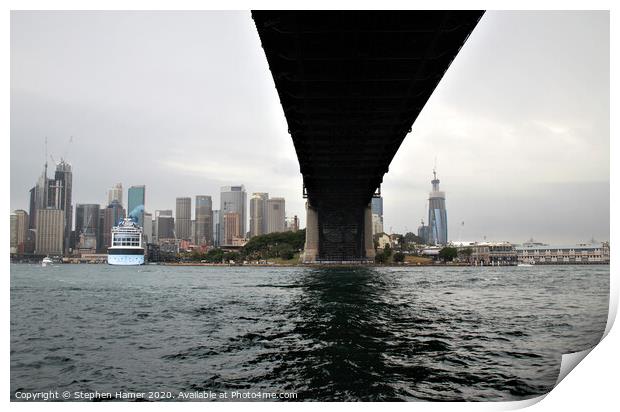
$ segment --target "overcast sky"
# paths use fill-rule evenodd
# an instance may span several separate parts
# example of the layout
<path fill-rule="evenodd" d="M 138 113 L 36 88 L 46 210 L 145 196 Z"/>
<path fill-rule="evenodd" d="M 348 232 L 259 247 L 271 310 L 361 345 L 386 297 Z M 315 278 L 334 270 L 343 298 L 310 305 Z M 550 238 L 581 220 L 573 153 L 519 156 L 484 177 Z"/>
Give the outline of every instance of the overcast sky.
<path fill-rule="evenodd" d="M 146 210 L 174 209 L 176 196 L 212 195 L 217 209 L 220 185 L 245 184 L 248 194 L 265 191 L 286 198 L 287 215 L 297 214 L 305 222 L 302 182 L 294 149 L 250 12 L 11 12 L 11 209 L 28 209 L 28 192 L 44 168 L 44 137 L 55 160 L 63 156 L 73 165 L 73 202 L 105 204 L 108 188 L 120 181 L 125 188 L 138 183 L 147 185 Z M 505 240 L 521 242 L 531 237 L 541 241 L 559 243 L 609 239 L 609 14 L 605 12 L 503 12 L 486 13 L 428 102 L 393 161 L 383 183 L 385 230 L 397 232 L 415 231 L 422 217 L 427 221 L 427 201 L 435 158 L 442 189 L 446 191 L 450 240 Z"/>

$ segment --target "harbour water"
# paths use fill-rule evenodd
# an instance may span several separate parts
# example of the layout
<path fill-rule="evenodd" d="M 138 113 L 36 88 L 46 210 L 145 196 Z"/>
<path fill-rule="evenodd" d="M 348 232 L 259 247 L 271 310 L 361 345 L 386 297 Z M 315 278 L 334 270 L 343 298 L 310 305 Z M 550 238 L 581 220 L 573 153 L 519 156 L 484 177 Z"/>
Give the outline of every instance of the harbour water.
<path fill-rule="evenodd" d="M 11 398 L 17 400 L 16 393 L 53 391 L 116 392 L 121 391 L 170 393 L 163 398 L 177 400 L 179 392 L 294 392 L 296 400 L 411 400 L 520 400 L 546 393 L 553 387 L 559 372 L 561 354 L 587 349 L 600 341 L 607 319 L 609 290 L 609 266 L 357 268 L 182 267 L 166 266 L 116 267 L 104 265 L 59 265 L 43 268 L 38 265 L 12 264 L 11 269 Z"/>

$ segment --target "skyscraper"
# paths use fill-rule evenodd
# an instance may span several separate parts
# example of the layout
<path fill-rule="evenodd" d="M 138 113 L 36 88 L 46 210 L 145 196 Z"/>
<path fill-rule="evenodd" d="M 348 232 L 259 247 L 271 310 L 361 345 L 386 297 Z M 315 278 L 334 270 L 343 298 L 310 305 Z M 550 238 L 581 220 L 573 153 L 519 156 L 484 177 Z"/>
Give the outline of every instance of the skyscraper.
<path fill-rule="evenodd" d="M 112 203 L 113 201 L 117 201 L 121 206 L 123 204 L 122 199 L 123 201 L 122 190 L 122 183 L 117 183 L 117 184 L 108 190 L 108 205 Z"/>
<path fill-rule="evenodd" d="M 37 227 L 35 245 L 35 254 L 42 255 L 60 256 L 63 254 L 64 232 L 65 224 L 64 219 L 65 215 L 64 210 L 48 208 L 37 210 Z"/>
<path fill-rule="evenodd" d="M 173 216 L 172 210 L 156 210 L 155 215 L 153 231 L 153 243 L 158 243 L 162 240 L 166 240 L 175 239 L 175 224 Z"/>
<path fill-rule="evenodd" d="M 213 245 L 217 247 L 221 246 L 221 232 L 220 230 L 221 226 L 220 221 L 221 223 L 220 216 L 220 210 L 213 210 Z"/>
<path fill-rule="evenodd" d="M 196 245 L 213 245 L 213 219 L 212 200 L 211 196 L 201 195 L 197 195 L 195 201 L 195 237 L 194 241 Z"/>
<path fill-rule="evenodd" d="M 180 197 L 176 199 L 176 215 L 175 224 L 176 234 L 176 238 L 186 240 L 191 239 L 191 197 Z"/>
<path fill-rule="evenodd" d="M 383 225 L 383 197 L 373 197 L 371 201 L 372 230 L 373 235 L 384 232 Z"/>
<path fill-rule="evenodd" d="M 247 198 L 244 185 L 239 185 L 237 186 L 227 186 L 221 187 L 220 200 L 220 241 L 225 241 L 224 226 L 224 216 L 228 213 L 238 213 L 240 217 L 240 235 L 245 237 L 246 229 L 246 206 Z"/>
<path fill-rule="evenodd" d="M 256 236 L 265 234 L 267 231 L 267 201 L 269 197 L 268 193 L 253 193 L 250 200 L 250 238 Z"/>
<path fill-rule="evenodd" d="M 106 249 L 111 246 L 111 231 L 112 227 L 117 226 L 120 222 L 120 221 L 126 217 L 126 212 L 122 205 L 118 201 L 114 200 L 107 206 L 104 211 L 103 236 L 102 235 L 104 247 Z"/>
<path fill-rule="evenodd" d="M 285 231 L 285 223 L 286 219 L 285 214 L 285 199 L 281 197 L 275 197 L 267 200 L 267 221 L 268 221 L 266 233 L 283 232 Z"/>
<path fill-rule="evenodd" d="M 141 227 L 144 227 L 145 194 L 145 185 L 138 185 L 136 186 L 131 186 L 128 190 L 128 216 Z"/>
<path fill-rule="evenodd" d="M 243 237 L 241 231 L 241 218 L 239 213 L 235 212 L 228 212 L 224 214 L 224 245 L 233 245 L 233 239 Z"/>
<path fill-rule="evenodd" d="M 75 230 L 77 247 L 81 249 L 97 249 L 98 245 L 97 244 L 99 220 L 99 214 L 100 206 L 97 204 L 76 204 L 76 215 Z"/>
<path fill-rule="evenodd" d="M 433 170 L 432 190 L 429 195 L 429 236 L 428 243 L 431 244 L 445 245 L 448 241 L 447 220 L 447 214 L 445 204 L 445 193 L 439 190 L 439 185 L 440 181 L 436 176 L 436 171 Z"/>
<path fill-rule="evenodd" d="M 143 233 L 144 241 L 147 242 L 153 242 L 153 218 L 152 214 L 145 212 L 143 214 Z"/>
<path fill-rule="evenodd" d="M 57 207 L 64 211 L 65 218 L 64 219 L 65 224 L 64 235 L 64 243 L 63 248 L 65 253 L 68 253 L 71 245 L 71 236 L 73 220 L 72 195 L 72 168 L 70 164 L 63 159 L 57 164 L 54 176 L 57 188 L 59 186 L 60 190 L 56 192 L 54 201 Z"/>
<path fill-rule="evenodd" d="M 425 225 L 423 219 L 420 226 L 418 227 L 417 234 L 424 244 L 428 244 L 429 242 L 429 226 Z"/>
<path fill-rule="evenodd" d="M 27 212 L 23 210 L 15 210 L 11 216 L 11 222 L 13 222 L 13 215 L 15 218 L 15 226 L 14 231 L 12 227 L 11 238 L 13 244 L 13 236 L 15 236 L 15 252 L 21 254 L 25 253 L 25 244 L 27 239 L 29 224 L 29 216 Z"/>

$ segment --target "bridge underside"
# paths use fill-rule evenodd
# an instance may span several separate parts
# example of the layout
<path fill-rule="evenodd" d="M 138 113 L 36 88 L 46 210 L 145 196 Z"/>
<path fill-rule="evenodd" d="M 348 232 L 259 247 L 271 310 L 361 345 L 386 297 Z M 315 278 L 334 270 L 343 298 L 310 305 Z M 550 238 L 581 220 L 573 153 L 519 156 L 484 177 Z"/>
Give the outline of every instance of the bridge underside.
<path fill-rule="evenodd" d="M 252 11 L 253 17 L 271 70 L 297 154 L 303 179 L 308 211 L 305 261 L 365 261 L 374 259 L 374 252 L 369 204 L 401 143 L 442 77 L 482 15 L 481 11 Z"/>

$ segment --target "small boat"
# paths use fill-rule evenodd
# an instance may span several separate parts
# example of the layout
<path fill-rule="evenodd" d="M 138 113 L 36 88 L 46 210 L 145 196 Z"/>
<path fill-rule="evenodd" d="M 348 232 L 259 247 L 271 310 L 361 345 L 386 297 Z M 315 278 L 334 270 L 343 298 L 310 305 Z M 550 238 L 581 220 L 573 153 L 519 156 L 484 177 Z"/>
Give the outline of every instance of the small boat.
<path fill-rule="evenodd" d="M 45 266 L 50 265 L 54 262 L 48 257 L 44 257 L 41 263 L 42 267 L 47 267 Z"/>
<path fill-rule="evenodd" d="M 518 263 L 517 266 L 522 267 L 529 267 L 533 266 L 532 264 L 528 263 Z"/>

